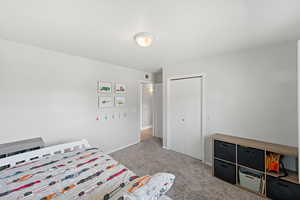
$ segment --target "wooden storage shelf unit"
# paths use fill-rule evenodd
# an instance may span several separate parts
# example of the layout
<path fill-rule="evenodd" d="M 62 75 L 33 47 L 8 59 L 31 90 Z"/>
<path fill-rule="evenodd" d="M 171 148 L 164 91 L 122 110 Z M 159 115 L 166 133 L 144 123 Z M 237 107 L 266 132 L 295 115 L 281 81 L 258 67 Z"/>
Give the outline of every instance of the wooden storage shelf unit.
<path fill-rule="evenodd" d="M 265 197 L 265 195 L 261 193 L 255 192 L 249 189 L 238 184 L 235 185 L 240 188 L 249 192 L 254 193 L 260 196 Z"/>
<path fill-rule="evenodd" d="M 251 170 L 255 172 L 261 173 L 265 173 L 265 172 L 249 167 L 248 167 L 244 165 L 237 164 L 236 163 L 237 167 L 239 167 Z"/>
<path fill-rule="evenodd" d="M 279 177 L 279 174 L 271 172 L 267 172 L 266 167 L 266 158 L 267 152 L 277 153 L 281 155 L 293 157 L 298 159 L 298 148 L 254 140 L 220 134 L 215 134 L 213 137 L 213 175 L 226 181 L 236 185 L 238 187 L 265 197 L 284 200 L 291 199 L 300 199 L 300 185 L 298 172 L 288 171 L 288 176 L 284 177 Z M 242 168 L 257 173 L 261 174 L 262 179 L 266 182 L 261 192 L 251 191 L 251 190 L 240 185 L 239 178 L 239 169 Z M 227 175 L 231 173 L 231 177 Z"/>
<path fill-rule="evenodd" d="M 235 165 L 235 163 L 233 163 L 233 162 L 222 159 L 218 158 L 215 158 L 216 160 L 223 161 L 223 162 Z"/>
<path fill-rule="evenodd" d="M 299 184 L 298 175 L 296 172 L 287 170 L 288 172 L 288 176 L 285 177 L 281 177 L 280 179 L 291 182 L 297 184 Z M 276 173 L 272 172 L 266 172 L 266 176 L 267 175 L 275 177 L 279 177 L 280 175 Z"/>

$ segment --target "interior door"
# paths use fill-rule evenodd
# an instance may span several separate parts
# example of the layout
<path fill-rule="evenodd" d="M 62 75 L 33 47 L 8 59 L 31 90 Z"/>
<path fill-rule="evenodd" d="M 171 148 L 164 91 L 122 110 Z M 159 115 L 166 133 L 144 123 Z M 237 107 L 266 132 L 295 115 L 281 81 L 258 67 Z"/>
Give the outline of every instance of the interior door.
<path fill-rule="evenodd" d="M 189 155 L 198 159 L 201 159 L 202 141 L 202 118 L 202 77 L 191 77 L 193 78 L 175 79 L 170 81 L 170 104 L 169 125 L 170 129 L 169 133 L 170 143 L 170 148 L 175 151 Z"/>
<path fill-rule="evenodd" d="M 153 102 L 154 110 L 154 134 L 157 138 L 158 137 L 162 138 L 163 124 L 162 126 L 163 116 L 162 109 L 163 111 L 162 102 L 162 84 L 155 84 L 154 87 L 154 104 Z"/>

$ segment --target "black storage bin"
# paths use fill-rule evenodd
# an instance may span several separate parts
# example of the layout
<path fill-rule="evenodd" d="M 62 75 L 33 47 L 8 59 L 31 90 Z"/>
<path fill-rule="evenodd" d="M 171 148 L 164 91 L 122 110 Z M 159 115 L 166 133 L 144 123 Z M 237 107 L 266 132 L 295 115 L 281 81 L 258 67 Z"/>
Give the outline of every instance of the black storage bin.
<path fill-rule="evenodd" d="M 273 200 L 296 200 L 300 199 L 300 185 L 288 182 L 275 177 L 267 176 L 267 197 L 271 198 Z"/>
<path fill-rule="evenodd" d="M 259 170 L 263 172 L 265 171 L 265 152 L 262 150 L 257 149 L 238 145 L 237 156 L 238 164 L 255 169 Z"/>
<path fill-rule="evenodd" d="M 236 161 L 236 145 L 234 144 L 229 143 L 215 140 L 214 145 L 214 156 L 221 159 L 235 163 Z"/>
<path fill-rule="evenodd" d="M 216 159 L 214 161 L 214 176 L 215 176 L 223 180 L 232 184 L 235 184 L 236 182 L 236 169 L 235 165 L 230 164 Z"/>

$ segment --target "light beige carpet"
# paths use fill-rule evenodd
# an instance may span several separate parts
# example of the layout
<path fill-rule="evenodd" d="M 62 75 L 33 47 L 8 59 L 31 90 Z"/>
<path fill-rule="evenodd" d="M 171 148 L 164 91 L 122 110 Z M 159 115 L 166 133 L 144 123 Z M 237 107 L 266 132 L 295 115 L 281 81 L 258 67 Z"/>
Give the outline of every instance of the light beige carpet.
<path fill-rule="evenodd" d="M 152 138 L 138 144 L 114 153 L 110 155 L 125 165 L 139 176 L 150 174 L 151 175 L 160 172 L 169 172 L 176 175 L 176 180 L 174 185 L 167 195 L 176 200 L 261 200 L 262 198 L 256 195 L 240 189 L 216 178 L 211 175 L 211 168 L 204 164 L 200 161 L 176 152 L 166 150 L 161 148 L 161 140 L 157 138 Z"/>

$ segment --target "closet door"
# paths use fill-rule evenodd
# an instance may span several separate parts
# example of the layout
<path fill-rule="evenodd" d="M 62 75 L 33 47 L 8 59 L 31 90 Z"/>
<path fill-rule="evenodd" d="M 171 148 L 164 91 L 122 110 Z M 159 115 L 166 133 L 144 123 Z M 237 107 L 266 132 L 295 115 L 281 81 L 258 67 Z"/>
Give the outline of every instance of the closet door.
<path fill-rule="evenodd" d="M 194 78 L 181 79 L 177 79 L 171 80 L 170 85 L 170 104 L 169 125 L 170 129 L 169 133 L 170 143 L 170 148 L 175 151 L 189 155 L 198 159 L 201 159 L 202 141 L 202 133 L 201 135 L 202 127 L 201 121 L 202 111 L 202 77 L 192 77 Z"/>

